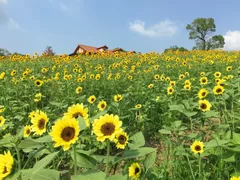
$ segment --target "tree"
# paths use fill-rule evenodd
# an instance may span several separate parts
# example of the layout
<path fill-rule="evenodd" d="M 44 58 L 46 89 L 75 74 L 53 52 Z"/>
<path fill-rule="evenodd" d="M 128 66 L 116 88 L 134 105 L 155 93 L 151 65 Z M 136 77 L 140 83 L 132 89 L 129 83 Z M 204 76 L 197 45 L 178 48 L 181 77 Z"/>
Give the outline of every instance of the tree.
<path fill-rule="evenodd" d="M 225 38 L 221 35 L 216 35 L 211 37 L 211 34 L 216 31 L 216 27 L 213 18 L 196 18 L 192 23 L 187 25 L 185 29 L 189 30 L 189 39 L 194 39 L 196 42 L 196 46 L 192 48 L 195 49 L 208 50 L 212 49 L 223 48 L 224 44 L 225 44 L 224 39 Z"/>
<path fill-rule="evenodd" d="M 44 52 L 43 51 L 44 55 L 50 56 L 54 56 L 55 54 L 55 53 L 52 48 L 51 46 L 47 46 Z"/>
<path fill-rule="evenodd" d="M 166 49 L 165 48 L 164 53 L 170 50 L 174 51 L 178 51 L 177 50 L 182 52 L 185 51 L 189 51 L 187 49 L 183 47 L 179 47 L 175 45 L 176 46 L 169 46 L 171 47 Z"/>
<path fill-rule="evenodd" d="M 0 56 L 8 56 L 10 54 L 8 50 L 0 48 Z"/>

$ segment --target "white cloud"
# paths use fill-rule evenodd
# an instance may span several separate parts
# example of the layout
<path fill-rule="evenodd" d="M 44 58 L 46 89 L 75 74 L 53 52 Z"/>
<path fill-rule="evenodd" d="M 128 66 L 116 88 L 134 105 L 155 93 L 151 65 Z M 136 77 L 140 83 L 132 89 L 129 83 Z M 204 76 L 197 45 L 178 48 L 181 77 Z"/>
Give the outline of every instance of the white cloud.
<path fill-rule="evenodd" d="M 132 31 L 136 32 L 143 35 L 150 37 L 156 37 L 173 36 L 177 31 L 177 27 L 175 23 L 169 20 L 165 20 L 151 26 L 147 27 L 145 26 L 145 22 L 144 22 L 140 20 L 137 20 L 132 23 L 130 23 L 129 29 Z"/>
<path fill-rule="evenodd" d="M 69 7 L 67 7 L 64 3 L 60 2 L 60 7 L 63 11 L 68 12 L 70 10 Z"/>
<path fill-rule="evenodd" d="M 8 28 L 11 29 L 20 29 L 19 24 L 16 22 L 11 18 L 10 18 L 8 22 Z"/>
<path fill-rule="evenodd" d="M 7 4 L 8 2 L 8 0 L 0 0 L 0 4 Z"/>
<path fill-rule="evenodd" d="M 25 31 L 24 29 L 20 28 L 19 24 L 12 18 L 9 15 L 7 11 L 7 6 L 8 0 L 0 0 L 0 25 L 6 26 L 9 29 L 16 29 L 20 30 Z"/>
<path fill-rule="evenodd" d="M 224 49 L 229 50 L 240 50 L 240 31 L 228 31 L 224 36 L 225 42 Z"/>

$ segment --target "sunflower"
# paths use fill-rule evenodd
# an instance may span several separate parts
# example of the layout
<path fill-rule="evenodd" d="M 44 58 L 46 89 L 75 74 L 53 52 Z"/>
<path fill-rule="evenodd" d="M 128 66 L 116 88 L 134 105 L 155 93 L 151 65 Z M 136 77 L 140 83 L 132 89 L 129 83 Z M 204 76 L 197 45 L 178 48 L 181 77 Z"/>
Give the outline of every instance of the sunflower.
<path fill-rule="evenodd" d="M 186 77 L 185 76 L 184 74 L 180 74 L 179 77 L 180 80 Z"/>
<path fill-rule="evenodd" d="M 128 77 L 129 80 L 132 80 L 133 78 L 130 74 Z"/>
<path fill-rule="evenodd" d="M 34 111 L 30 112 L 28 117 L 31 119 L 35 117 L 35 115 L 39 112 L 37 111 Z"/>
<path fill-rule="evenodd" d="M 191 89 L 191 85 L 184 85 L 184 89 L 190 91 Z"/>
<path fill-rule="evenodd" d="M 191 84 L 190 80 L 185 80 L 184 83 L 184 85 L 191 85 Z"/>
<path fill-rule="evenodd" d="M 205 72 L 201 72 L 200 75 L 200 76 L 204 76 L 205 74 Z"/>
<path fill-rule="evenodd" d="M 200 108 L 203 112 L 210 111 L 211 105 L 209 101 L 205 100 L 199 100 L 199 110 Z"/>
<path fill-rule="evenodd" d="M 215 72 L 214 74 L 215 78 L 220 78 L 221 74 L 221 72 Z"/>
<path fill-rule="evenodd" d="M 120 121 L 118 116 L 116 115 L 114 116 L 113 114 L 109 115 L 110 114 L 105 114 L 104 116 L 100 116 L 100 118 L 99 119 L 95 119 L 93 123 L 93 131 L 94 133 L 97 137 L 97 141 L 103 142 L 104 141 L 107 139 L 113 141 L 117 134 L 118 134 L 123 131 L 122 130 L 121 125 L 122 127 L 122 121 Z"/>
<path fill-rule="evenodd" d="M 89 127 L 89 122 L 88 115 L 89 117 L 88 112 L 88 108 L 84 108 L 83 103 L 79 104 L 75 104 L 70 107 L 68 107 L 68 109 L 67 113 L 64 113 L 64 117 L 65 116 L 69 118 L 73 118 L 77 119 L 80 115 L 84 120 L 85 122 L 87 127 Z"/>
<path fill-rule="evenodd" d="M 55 147 L 63 146 L 63 150 L 65 151 L 69 149 L 71 144 L 73 144 L 78 140 L 78 136 L 80 131 L 80 128 L 78 122 L 75 118 L 70 118 L 65 116 L 61 119 L 56 121 L 53 127 L 52 126 L 52 131 L 49 133 L 52 138 L 52 140 L 56 142 Z"/>
<path fill-rule="evenodd" d="M 121 132 L 117 134 L 116 133 L 116 138 L 114 140 L 115 144 L 116 142 L 116 147 L 119 149 L 124 149 L 128 143 L 128 136 L 125 132 Z"/>
<path fill-rule="evenodd" d="M 40 111 L 34 115 L 36 116 L 32 118 L 31 121 L 33 125 L 32 126 L 32 131 L 35 132 L 34 135 L 42 135 L 45 131 L 46 133 L 46 125 L 48 121 L 49 120 L 47 116 L 44 112 Z"/>
<path fill-rule="evenodd" d="M 23 137 L 28 137 L 31 133 L 31 126 L 28 125 L 24 127 L 24 133 Z"/>
<path fill-rule="evenodd" d="M 35 95 L 34 102 L 38 102 L 41 101 L 42 95 L 41 93 L 38 93 Z"/>
<path fill-rule="evenodd" d="M 227 73 L 228 72 L 232 70 L 232 66 L 227 66 L 226 69 Z"/>
<path fill-rule="evenodd" d="M 0 154 L 0 179 L 5 179 L 5 177 L 6 177 L 11 173 L 13 164 L 14 164 L 14 159 L 10 152 L 9 150 L 7 153 L 5 151 L 3 156 L 3 154 Z"/>
<path fill-rule="evenodd" d="M 170 86 L 170 88 L 169 86 L 167 90 L 168 94 L 169 95 L 173 94 L 174 90 L 174 88 Z"/>
<path fill-rule="evenodd" d="M 161 77 L 159 76 L 161 75 L 157 74 L 155 76 L 154 74 L 154 79 L 157 80 Z"/>
<path fill-rule="evenodd" d="M 175 81 L 170 81 L 170 84 L 169 85 L 173 87 L 174 85 L 175 87 L 176 83 Z"/>
<path fill-rule="evenodd" d="M 240 180 L 240 176 L 236 177 L 237 176 L 233 176 L 229 179 L 232 180 Z"/>
<path fill-rule="evenodd" d="M 117 102 L 121 101 L 122 99 L 122 95 L 118 94 L 116 95 L 114 95 L 114 101 Z"/>
<path fill-rule="evenodd" d="M 89 103 L 92 104 L 96 101 L 96 97 L 93 95 L 89 97 L 88 100 Z"/>
<path fill-rule="evenodd" d="M 137 104 L 135 107 L 135 108 L 139 109 L 143 106 L 141 104 Z"/>
<path fill-rule="evenodd" d="M 149 84 L 148 87 L 150 89 L 154 88 L 153 87 L 153 84 Z"/>
<path fill-rule="evenodd" d="M 11 75 L 12 76 L 13 76 L 18 72 L 16 70 L 12 70 Z"/>
<path fill-rule="evenodd" d="M 216 95 L 223 94 L 224 90 L 224 88 L 225 87 L 218 85 L 214 87 L 213 90 L 214 94 Z"/>
<path fill-rule="evenodd" d="M 216 83 L 220 86 L 224 86 L 227 85 L 226 82 L 226 80 L 222 79 L 218 79 L 220 80 Z"/>
<path fill-rule="evenodd" d="M 228 74 L 227 79 L 229 79 L 229 80 L 233 78 L 233 75 L 229 75 Z"/>
<path fill-rule="evenodd" d="M 0 113 L 4 112 L 6 108 L 4 106 L 0 106 Z"/>
<path fill-rule="evenodd" d="M 96 75 L 95 79 L 98 80 L 102 77 L 101 76 L 100 74 L 96 74 Z"/>
<path fill-rule="evenodd" d="M 208 82 L 208 78 L 207 77 L 204 77 L 200 78 L 200 84 L 203 85 L 207 84 Z"/>
<path fill-rule="evenodd" d="M 0 127 L 2 127 L 3 126 L 5 122 L 5 118 L 2 116 L 0 116 Z"/>
<path fill-rule="evenodd" d="M 39 87 L 43 85 L 43 81 L 42 81 L 38 79 L 38 80 L 35 81 L 35 84 Z"/>
<path fill-rule="evenodd" d="M 133 180 L 138 180 L 140 176 L 141 172 L 141 168 L 139 164 L 137 163 L 133 163 L 129 168 L 129 177 Z"/>
<path fill-rule="evenodd" d="M 78 86 L 80 87 L 77 87 L 75 91 L 77 93 L 75 94 L 80 94 L 82 91 L 82 87 Z"/>
<path fill-rule="evenodd" d="M 103 111 L 107 106 L 107 105 L 106 101 L 103 100 L 99 102 L 97 107 L 98 107 L 99 110 Z"/>
<path fill-rule="evenodd" d="M 208 94 L 208 90 L 203 88 L 204 89 L 200 89 L 200 92 L 199 90 L 198 95 L 199 99 L 201 99 L 205 98 Z"/>
<path fill-rule="evenodd" d="M 170 77 L 166 77 L 165 80 L 166 82 L 167 80 L 167 82 L 171 80 Z"/>
<path fill-rule="evenodd" d="M 204 147 L 203 142 L 199 141 L 195 141 L 191 146 L 191 149 L 194 154 L 198 154 L 196 153 L 200 154 L 204 152 L 203 145 Z"/>

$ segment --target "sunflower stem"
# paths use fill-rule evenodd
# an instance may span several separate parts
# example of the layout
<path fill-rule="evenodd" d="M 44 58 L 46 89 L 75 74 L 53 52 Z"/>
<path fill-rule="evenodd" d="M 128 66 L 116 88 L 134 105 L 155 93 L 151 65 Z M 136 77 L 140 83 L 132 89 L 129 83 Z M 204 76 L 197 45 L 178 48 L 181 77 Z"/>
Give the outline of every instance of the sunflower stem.
<path fill-rule="evenodd" d="M 74 161 L 74 175 L 78 174 L 77 173 L 77 162 L 76 149 L 76 145 L 73 145 Z"/>
<path fill-rule="evenodd" d="M 18 171 L 21 172 L 21 161 L 20 154 L 18 146 L 18 145 L 17 143 L 15 147 L 17 155 Z M 22 180 L 22 176 L 20 172 L 20 174 L 19 179 Z"/>
<path fill-rule="evenodd" d="M 106 165 L 106 170 L 105 168 L 106 178 L 108 176 L 109 170 L 109 163 L 110 149 L 110 142 L 111 141 L 107 140 L 107 157 L 106 162 L 107 160 Z"/>
<path fill-rule="evenodd" d="M 201 157 L 199 153 L 199 177 L 203 176 L 201 174 Z"/>

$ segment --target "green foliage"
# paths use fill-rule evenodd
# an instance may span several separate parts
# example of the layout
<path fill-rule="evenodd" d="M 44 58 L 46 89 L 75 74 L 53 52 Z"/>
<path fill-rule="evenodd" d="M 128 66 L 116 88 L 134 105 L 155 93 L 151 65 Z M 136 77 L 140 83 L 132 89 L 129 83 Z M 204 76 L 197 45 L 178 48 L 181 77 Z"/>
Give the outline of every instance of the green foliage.
<path fill-rule="evenodd" d="M 213 18 L 196 18 L 192 23 L 187 25 L 185 29 L 189 30 L 189 39 L 192 39 L 196 41 L 196 46 L 192 48 L 195 49 L 208 50 L 212 49 L 223 48 L 225 43 L 224 41 L 224 37 L 221 35 L 210 36 L 212 33 L 216 31 L 216 26 Z"/>
<path fill-rule="evenodd" d="M 176 46 L 170 46 L 170 48 L 165 49 L 164 52 L 165 53 L 169 51 L 178 51 L 182 52 L 185 51 L 189 51 L 187 49 L 183 47 L 179 47 L 175 45 Z"/>
<path fill-rule="evenodd" d="M 8 56 L 10 54 L 8 50 L 1 48 L 0 49 L 0 56 Z"/>

